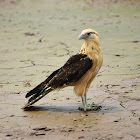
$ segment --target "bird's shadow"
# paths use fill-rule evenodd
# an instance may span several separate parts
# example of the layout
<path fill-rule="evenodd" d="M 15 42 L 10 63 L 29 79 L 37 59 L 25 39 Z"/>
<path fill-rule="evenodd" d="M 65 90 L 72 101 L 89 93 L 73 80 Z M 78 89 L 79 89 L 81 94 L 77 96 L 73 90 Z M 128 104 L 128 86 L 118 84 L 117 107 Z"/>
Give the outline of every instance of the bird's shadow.
<path fill-rule="evenodd" d="M 53 112 L 57 112 L 72 113 L 85 112 L 78 109 L 80 107 L 76 106 L 31 106 L 29 107 L 24 109 L 24 111 L 44 111 Z M 88 111 L 86 112 L 93 113 L 109 113 L 122 112 L 123 110 L 121 108 L 113 106 L 101 106 L 103 107 L 99 110 L 94 110 Z"/>

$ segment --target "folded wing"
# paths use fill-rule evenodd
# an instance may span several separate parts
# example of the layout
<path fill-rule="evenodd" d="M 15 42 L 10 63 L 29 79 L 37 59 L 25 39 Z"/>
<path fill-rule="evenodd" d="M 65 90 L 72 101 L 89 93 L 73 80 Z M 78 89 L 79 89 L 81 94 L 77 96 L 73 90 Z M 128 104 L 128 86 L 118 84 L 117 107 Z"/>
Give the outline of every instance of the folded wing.
<path fill-rule="evenodd" d="M 58 72 L 49 82 L 48 86 L 51 87 L 56 88 L 60 88 L 67 85 L 72 84 L 72 83 L 77 81 L 92 67 L 93 63 L 93 62 L 87 55 L 83 54 L 75 54 L 77 55 L 73 55 Z"/>

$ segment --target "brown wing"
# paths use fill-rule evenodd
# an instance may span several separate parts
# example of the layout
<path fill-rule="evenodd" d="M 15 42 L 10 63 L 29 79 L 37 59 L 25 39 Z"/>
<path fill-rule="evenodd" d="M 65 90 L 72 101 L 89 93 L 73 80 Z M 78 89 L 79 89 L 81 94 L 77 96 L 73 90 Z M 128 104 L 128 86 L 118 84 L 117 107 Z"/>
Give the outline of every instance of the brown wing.
<path fill-rule="evenodd" d="M 83 54 L 75 54 L 77 55 L 73 55 L 65 64 L 58 72 L 50 81 L 48 85 L 49 87 L 58 88 L 65 86 L 63 85 L 68 85 L 79 80 L 92 66 L 93 64 L 93 62 L 87 55 Z"/>

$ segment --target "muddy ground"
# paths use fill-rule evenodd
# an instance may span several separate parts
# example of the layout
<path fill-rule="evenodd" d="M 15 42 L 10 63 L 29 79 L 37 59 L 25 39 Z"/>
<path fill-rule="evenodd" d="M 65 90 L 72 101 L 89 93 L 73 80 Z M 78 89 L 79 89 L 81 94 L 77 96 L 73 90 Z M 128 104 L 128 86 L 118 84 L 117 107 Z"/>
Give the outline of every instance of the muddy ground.
<path fill-rule="evenodd" d="M 140 2 L 137 0 L 128 0 L 124 1 L 118 0 L 66 0 L 0 0 L 0 140 L 15 139 L 21 140 L 34 139 L 61 140 L 75 140 L 79 139 L 84 140 L 140 140 L 140 63 Z M 25 94 L 46 78 L 51 72 L 63 65 L 70 56 L 78 52 L 83 42 L 77 39 L 80 32 L 86 28 L 92 28 L 99 32 L 101 45 L 104 56 L 104 62 L 101 71 L 93 82 L 88 93 L 88 104 L 93 102 L 102 106 L 101 111 L 84 112 L 77 110 L 81 103 L 81 99 L 75 96 L 71 87 L 60 90 L 51 93 L 35 104 L 30 110 L 25 111 L 20 108 L 27 102 Z"/>

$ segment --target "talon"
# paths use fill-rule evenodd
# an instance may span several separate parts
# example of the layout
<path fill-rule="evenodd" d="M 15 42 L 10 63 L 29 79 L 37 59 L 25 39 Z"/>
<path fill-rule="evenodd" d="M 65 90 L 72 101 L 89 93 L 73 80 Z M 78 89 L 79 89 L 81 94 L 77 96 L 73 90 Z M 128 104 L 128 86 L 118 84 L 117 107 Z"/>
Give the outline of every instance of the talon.
<path fill-rule="evenodd" d="M 101 110 L 102 106 L 94 105 L 96 104 L 90 104 L 92 105 L 87 105 L 87 106 L 86 110 L 82 107 L 79 107 L 78 110 L 84 111 L 94 111 Z"/>

